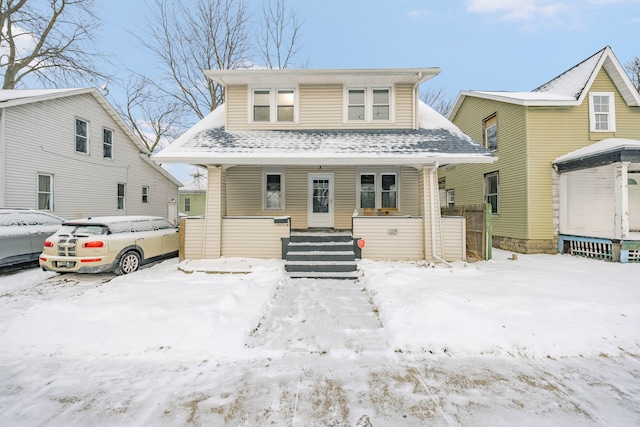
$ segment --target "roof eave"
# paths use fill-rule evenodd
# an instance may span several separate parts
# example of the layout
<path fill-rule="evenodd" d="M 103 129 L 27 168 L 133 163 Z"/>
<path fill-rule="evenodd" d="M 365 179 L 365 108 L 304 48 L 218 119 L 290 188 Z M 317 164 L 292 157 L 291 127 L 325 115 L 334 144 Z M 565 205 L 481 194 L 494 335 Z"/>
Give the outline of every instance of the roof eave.
<path fill-rule="evenodd" d="M 257 156 L 248 156 L 220 155 L 212 156 L 208 158 L 201 156 L 194 156 L 191 152 L 189 155 L 179 156 L 152 156 L 155 161 L 169 163 L 183 163 L 203 165 L 216 165 L 223 166 L 227 165 L 240 166 L 256 165 L 273 166 L 381 166 L 411 166 L 415 167 L 432 165 L 436 163 L 445 164 L 476 163 L 494 163 L 498 157 L 485 155 L 459 154 L 443 153 L 442 155 L 422 156 L 416 154 L 396 157 L 375 155 L 354 157 L 337 155 L 335 156 L 293 157 L 271 156 L 267 157 Z"/>

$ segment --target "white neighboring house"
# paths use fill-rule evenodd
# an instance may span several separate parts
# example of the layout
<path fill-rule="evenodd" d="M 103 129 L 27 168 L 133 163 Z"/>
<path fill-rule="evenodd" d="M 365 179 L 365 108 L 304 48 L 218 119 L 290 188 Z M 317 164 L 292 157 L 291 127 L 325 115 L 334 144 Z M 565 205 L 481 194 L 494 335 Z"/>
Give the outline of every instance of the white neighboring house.
<path fill-rule="evenodd" d="M 107 215 L 151 215 L 165 217 L 172 221 L 177 221 L 178 188 L 181 183 L 148 157 L 150 153 L 96 87 L 73 89 L 13 90 L 0 90 L 0 206 L 31 208 L 50 212 L 67 219 Z"/>

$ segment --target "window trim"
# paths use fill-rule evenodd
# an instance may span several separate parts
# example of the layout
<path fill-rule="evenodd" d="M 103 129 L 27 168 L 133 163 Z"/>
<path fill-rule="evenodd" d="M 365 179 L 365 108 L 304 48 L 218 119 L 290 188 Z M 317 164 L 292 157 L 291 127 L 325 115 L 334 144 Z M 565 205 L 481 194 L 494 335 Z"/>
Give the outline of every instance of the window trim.
<path fill-rule="evenodd" d="M 483 145 L 489 150 L 493 152 L 498 149 L 498 141 L 497 118 L 497 111 L 484 119 L 482 124 L 483 128 L 482 130 L 483 138 Z M 489 141 L 488 130 L 492 128 L 495 128 L 495 147 L 491 148 L 489 145 Z M 489 123 L 493 123 L 492 125 Z"/>
<path fill-rule="evenodd" d="M 249 105 L 248 112 L 248 123 L 256 125 L 267 124 L 297 124 L 299 119 L 299 90 L 297 86 L 288 86 L 268 86 L 270 87 L 260 86 L 250 87 L 248 93 L 248 101 Z M 280 104 L 278 102 L 278 96 L 281 91 L 293 91 L 293 120 L 278 120 L 278 112 Z M 255 93 L 259 91 L 269 91 L 269 120 L 259 121 L 255 120 L 254 107 L 255 109 Z"/>
<path fill-rule="evenodd" d="M 74 152 L 85 155 L 90 155 L 90 145 L 89 141 L 90 141 L 89 137 L 90 133 L 90 121 L 77 117 L 75 117 L 74 124 Z M 86 127 L 86 135 L 81 135 L 77 133 L 77 126 L 79 121 L 85 123 Z M 79 136 L 85 138 L 85 151 L 79 151 L 78 148 L 77 139 Z"/>
<path fill-rule="evenodd" d="M 445 190 L 445 196 L 446 206 L 450 208 L 455 206 L 455 190 L 453 189 L 449 189 Z"/>
<path fill-rule="evenodd" d="M 187 212 L 191 212 L 191 198 L 189 197 L 185 197 L 184 200 L 184 211 Z"/>
<path fill-rule="evenodd" d="M 145 185 L 143 185 L 142 188 L 142 204 L 148 204 L 149 202 L 149 186 Z M 146 201 L 145 199 L 146 197 Z"/>
<path fill-rule="evenodd" d="M 283 168 L 269 168 L 263 169 L 262 178 L 262 191 L 261 191 L 263 200 L 262 202 L 263 210 L 268 211 L 281 211 L 285 210 L 285 198 L 286 194 L 285 189 L 286 189 L 285 182 L 285 172 Z M 267 182 L 269 175 L 276 175 L 280 176 L 280 207 L 268 207 L 268 195 Z"/>
<path fill-rule="evenodd" d="M 362 169 L 357 172 L 356 181 L 356 209 L 363 209 L 361 202 L 361 177 L 364 175 L 374 175 L 375 197 L 374 209 L 395 209 L 400 210 L 401 198 L 401 187 L 400 185 L 401 175 L 399 170 L 392 170 L 384 168 L 386 169 Z M 395 187 L 396 185 L 395 193 L 396 197 L 395 202 L 396 207 L 382 207 L 382 197 L 383 191 L 382 187 L 383 175 L 391 175 L 395 176 Z"/>
<path fill-rule="evenodd" d="M 126 210 L 126 183 L 117 183 L 117 210 Z M 122 186 L 123 190 L 123 194 L 124 195 L 120 196 L 120 186 Z M 120 207 L 120 200 L 122 200 L 122 204 Z"/>
<path fill-rule="evenodd" d="M 615 98 L 613 92 L 589 92 L 589 110 L 590 132 L 616 132 L 615 107 Z M 596 113 L 595 111 L 594 98 L 597 97 L 607 97 L 609 102 L 609 113 L 604 113 L 600 112 Z M 597 114 L 604 114 L 608 116 L 608 122 L 607 120 L 608 128 L 606 129 L 596 129 L 597 124 L 596 117 Z"/>
<path fill-rule="evenodd" d="M 492 215 L 500 215 L 500 184 L 499 171 L 495 171 L 484 174 L 484 199 L 485 203 L 489 203 L 491 206 Z M 494 213 L 493 206 L 489 201 L 489 197 L 495 194 L 489 192 L 488 178 L 489 179 L 493 177 L 497 178 L 496 179 L 496 191 L 495 195 L 496 199 L 496 208 Z"/>
<path fill-rule="evenodd" d="M 37 192 L 37 209 L 44 211 L 53 211 L 54 203 L 54 175 L 46 173 L 37 173 L 37 184 L 36 188 Z M 48 192 L 41 191 L 40 184 L 40 177 L 43 176 L 49 177 L 49 187 Z M 47 208 L 42 208 L 40 204 L 40 194 L 49 194 L 49 202 Z"/>
<path fill-rule="evenodd" d="M 102 154 L 103 158 L 112 160 L 114 156 L 113 157 L 114 141 L 114 136 L 115 132 L 111 129 L 104 127 L 102 129 L 102 148 L 103 146 Z M 111 139 L 109 144 L 106 143 L 105 138 L 105 132 L 109 132 L 111 136 Z M 109 146 L 110 150 L 110 156 L 105 156 L 104 152 L 106 146 Z"/>
<path fill-rule="evenodd" d="M 347 124 L 368 123 L 395 123 L 395 94 L 393 86 L 371 85 L 355 85 L 353 86 L 343 86 L 343 123 Z M 349 119 L 349 95 L 351 90 L 364 90 L 364 108 L 365 114 L 364 119 Z M 389 97 L 388 101 L 389 115 L 389 119 L 373 119 L 373 109 L 375 105 L 383 105 L 381 104 L 373 104 L 373 92 L 376 90 L 387 90 Z"/>

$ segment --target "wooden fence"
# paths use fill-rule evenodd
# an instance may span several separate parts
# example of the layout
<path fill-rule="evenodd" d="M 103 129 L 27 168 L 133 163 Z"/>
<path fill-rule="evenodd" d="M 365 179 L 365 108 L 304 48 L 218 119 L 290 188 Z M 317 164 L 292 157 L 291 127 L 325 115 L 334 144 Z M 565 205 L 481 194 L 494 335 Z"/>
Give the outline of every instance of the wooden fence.
<path fill-rule="evenodd" d="M 471 205 L 447 207 L 441 209 L 442 216 L 464 216 L 466 224 L 466 248 L 467 260 L 471 262 L 475 261 L 492 259 L 491 244 L 492 240 L 491 217 L 490 205 L 486 204 L 479 204 L 475 205 Z"/>

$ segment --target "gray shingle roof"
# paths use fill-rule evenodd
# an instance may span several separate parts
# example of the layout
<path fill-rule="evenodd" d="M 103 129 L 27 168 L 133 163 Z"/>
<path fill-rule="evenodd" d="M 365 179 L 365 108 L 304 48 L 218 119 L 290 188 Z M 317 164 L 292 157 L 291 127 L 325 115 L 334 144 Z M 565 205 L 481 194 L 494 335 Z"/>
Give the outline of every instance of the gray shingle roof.
<path fill-rule="evenodd" d="M 355 155 L 361 154 L 398 155 L 455 154 L 491 156 L 490 152 L 467 136 L 454 134 L 448 129 L 438 129 L 346 130 L 266 130 L 244 131 L 226 131 L 221 127 L 200 132 L 182 148 L 223 153 L 251 153 L 257 155 L 261 153 L 302 154 L 308 155 L 315 153 L 321 155 L 332 154 Z"/>

